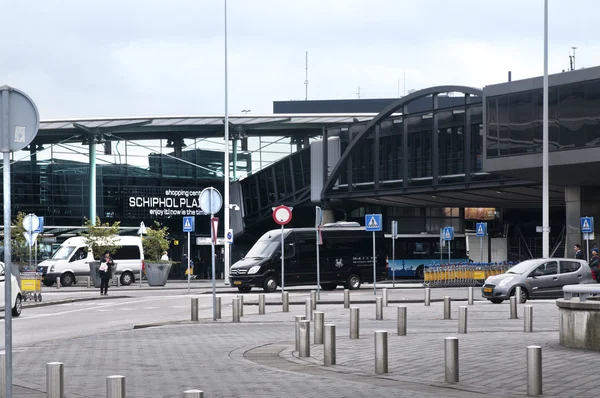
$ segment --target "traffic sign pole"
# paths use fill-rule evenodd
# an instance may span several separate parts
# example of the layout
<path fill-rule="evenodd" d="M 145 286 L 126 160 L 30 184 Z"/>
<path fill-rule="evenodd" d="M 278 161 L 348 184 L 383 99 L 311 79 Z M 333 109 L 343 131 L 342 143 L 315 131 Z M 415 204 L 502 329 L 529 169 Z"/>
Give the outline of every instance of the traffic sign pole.
<path fill-rule="evenodd" d="M 190 293 L 191 287 L 191 279 L 190 264 L 191 260 L 190 253 L 191 255 L 190 244 L 190 232 L 187 232 L 187 263 L 188 283 L 188 294 Z"/>
<path fill-rule="evenodd" d="M 282 299 L 283 301 L 283 298 L 285 289 L 284 286 L 284 235 L 284 226 L 285 225 L 281 224 L 281 279 Z"/>
<path fill-rule="evenodd" d="M 393 266 L 392 270 L 393 278 L 393 288 L 395 288 L 395 241 L 397 238 L 397 221 L 392 221 L 392 257 Z"/>
<path fill-rule="evenodd" d="M 374 281 L 373 279 L 374 289 L 374 295 L 378 294 L 376 292 L 376 239 L 375 232 L 373 232 L 373 273 Z"/>
<path fill-rule="evenodd" d="M 320 300 L 320 252 L 319 243 L 320 239 L 319 233 L 320 233 L 319 229 L 322 221 L 322 212 L 321 207 L 317 206 L 315 207 L 316 213 L 316 220 L 315 224 L 316 238 L 316 254 L 317 276 L 317 299 Z"/>
<path fill-rule="evenodd" d="M 284 300 L 284 289 L 285 291 L 284 282 L 285 263 L 284 258 L 284 226 L 290 222 L 292 218 L 292 212 L 293 208 L 282 205 L 274 207 L 272 216 L 274 221 L 281 226 L 281 278 L 282 300 Z"/>

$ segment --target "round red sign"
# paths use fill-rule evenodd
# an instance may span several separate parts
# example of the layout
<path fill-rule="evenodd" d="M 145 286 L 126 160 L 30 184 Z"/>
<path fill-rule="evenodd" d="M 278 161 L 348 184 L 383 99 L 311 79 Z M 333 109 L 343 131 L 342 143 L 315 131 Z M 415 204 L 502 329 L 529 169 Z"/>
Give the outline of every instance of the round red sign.
<path fill-rule="evenodd" d="M 282 205 L 279 206 L 273 209 L 273 218 L 276 223 L 280 225 L 285 225 L 289 223 L 291 221 L 292 217 L 292 212 L 290 208 L 286 206 Z"/>

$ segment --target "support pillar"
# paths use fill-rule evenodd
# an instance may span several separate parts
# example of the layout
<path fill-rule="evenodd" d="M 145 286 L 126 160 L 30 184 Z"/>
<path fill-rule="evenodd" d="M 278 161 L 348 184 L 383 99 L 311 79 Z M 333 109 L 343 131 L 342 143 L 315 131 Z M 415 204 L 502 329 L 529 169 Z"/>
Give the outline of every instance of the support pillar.
<path fill-rule="evenodd" d="M 600 190 L 596 188 L 587 186 L 565 186 L 566 218 L 565 222 L 566 228 L 566 243 L 564 257 L 570 258 L 574 256 L 573 246 L 577 243 L 581 244 L 585 260 L 589 252 L 587 246 L 580 231 L 580 217 L 594 217 L 596 223 L 600 222 L 600 204 L 597 200 Z M 595 233 L 595 239 L 589 242 L 589 250 L 598 244 L 597 233 Z M 556 253 L 555 256 L 563 256 L 563 253 Z"/>
<path fill-rule="evenodd" d="M 89 149 L 89 219 L 93 226 L 95 225 L 96 219 L 96 200 L 97 196 L 96 187 L 96 144 L 91 136 L 90 138 Z"/>

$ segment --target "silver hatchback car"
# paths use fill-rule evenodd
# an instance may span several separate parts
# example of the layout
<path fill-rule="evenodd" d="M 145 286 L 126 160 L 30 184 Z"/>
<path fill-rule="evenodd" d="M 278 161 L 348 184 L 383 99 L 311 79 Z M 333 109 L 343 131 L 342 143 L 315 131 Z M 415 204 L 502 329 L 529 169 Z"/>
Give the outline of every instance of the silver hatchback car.
<path fill-rule="evenodd" d="M 559 298 L 563 296 L 562 287 L 566 285 L 596 283 L 592 276 L 591 270 L 584 260 L 560 258 L 552 258 L 550 259 L 536 259 L 524 261 L 512 267 L 505 273 L 487 278 L 482 288 L 482 296 L 493 303 L 501 303 L 514 295 L 517 286 L 521 286 L 521 303 L 530 298 Z"/>

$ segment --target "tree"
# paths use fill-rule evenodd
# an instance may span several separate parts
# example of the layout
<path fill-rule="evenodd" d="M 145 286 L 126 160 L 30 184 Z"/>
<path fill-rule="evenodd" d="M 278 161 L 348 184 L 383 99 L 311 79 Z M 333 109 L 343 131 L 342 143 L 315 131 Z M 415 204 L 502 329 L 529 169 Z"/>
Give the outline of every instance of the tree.
<path fill-rule="evenodd" d="M 161 257 L 163 253 L 169 249 L 169 242 L 167 238 L 168 234 L 168 227 L 162 226 L 159 222 L 155 221 L 155 227 L 147 228 L 147 236 L 143 240 L 144 258 L 156 262 L 161 262 Z"/>
<path fill-rule="evenodd" d="M 79 234 L 84 238 L 84 243 L 88 251 L 91 250 L 95 260 L 99 261 L 106 251 L 112 254 L 114 254 L 120 247 L 117 236 L 119 232 L 120 222 L 116 221 L 111 225 L 108 223 L 102 223 L 99 217 L 96 217 L 96 222 L 94 226 L 90 220 L 86 219 L 85 224 L 86 230 Z"/>
<path fill-rule="evenodd" d="M 25 230 L 23 226 L 23 221 L 27 215 L 22 212 L 18 212 L 17 216 L 11 227 L 11 234 L 12 256 L 13 262 L 20 263 L 26 263 L 28 258 L 29 250 L 28 242 L 25 238 L 24 234 Z"/>

